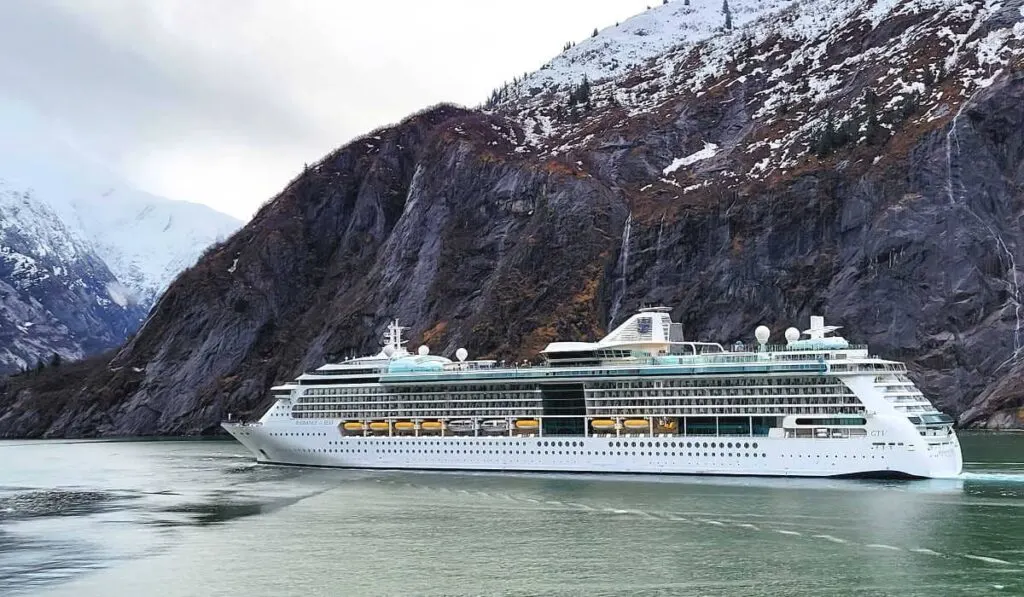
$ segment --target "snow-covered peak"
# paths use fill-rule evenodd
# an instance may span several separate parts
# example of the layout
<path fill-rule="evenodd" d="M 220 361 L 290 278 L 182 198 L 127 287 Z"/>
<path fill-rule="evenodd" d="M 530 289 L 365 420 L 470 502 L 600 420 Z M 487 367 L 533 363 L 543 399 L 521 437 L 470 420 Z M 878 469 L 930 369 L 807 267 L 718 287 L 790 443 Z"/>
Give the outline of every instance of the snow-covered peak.
<path fill-rule="evenodd" d="M 87 241 L 63 224 L 60 217 L 28 191 L 12 188 L 8 182 L 0 179 L 0 254 L 13 263 L 15 272 L 25 280 L 44 278 L 54 275 L 61 275 L 61 271 L 46 271 L 35 262 L 38 257 L 54 259 L 58 261 L 73 261 L 89 253 Z"/>
<path fill-rule="evenodd" d="M 49 121 L 27 108 L 0 99 L 0 120 L 5 126 L 5 135 L 0 136 L 0 177 L 7 180 L 9 190 L 15 194 L 27 192 L 54 211 L 69 231 L 86 243 L 124 285 L 135 300 L 148 307 L 182 269 L 192 266 L 208 245 L 225 239 L 242 225 L 241 221 L 202 205 L 181 201 L 174 201 L 139 190 L 109 168 L 104 161 L 69 143 Z"/>
<path fill-rule="evenodd" d="M 579 42 L 524 79 L 517 88 L 520 93 L 562 85 L 579 85 L 585 77 L 592 82 L 623 75 L 630 70 L 664 54 L 671 49 L 704 40 L 726 31 L 726 19 L 722 0 L 674 0 L 668 3 L 652 8 L 621 23 L 602 30 L 595 36 Z M 730 0 L 728 3 L 732 28 L 737 28 L 754 21 L 767 13 L 778 11 L 792 4 L 794 0 Z"/>
<path fill-rule="evenodd" d="M 241 222 L 205 206 L 188 202 L 172 201 L 129 188 L 116 187 L 97 192 L 87 191 L 70 196 L 45 198 L 69 225 L 79 230 L 118 278 L 145 304 L 151 304 L 180 272 L 194 264 L 205 248 L 214 243 L 223 241 L 241 226 Z"/>

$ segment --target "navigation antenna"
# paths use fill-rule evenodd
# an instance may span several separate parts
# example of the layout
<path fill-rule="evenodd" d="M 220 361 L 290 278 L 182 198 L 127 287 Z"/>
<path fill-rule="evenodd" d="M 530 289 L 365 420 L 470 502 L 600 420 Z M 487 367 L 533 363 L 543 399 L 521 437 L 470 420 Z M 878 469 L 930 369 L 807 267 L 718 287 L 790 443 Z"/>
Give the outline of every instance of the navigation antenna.
<path fill-rule="evenodd" d="M 396 352 L 401 350 L 406 343 L 402 338 L 402 331 L 410 328 L 399 325 L 397 318 L 388 325 L 386 333 L 384 337 L 385 347 L 390 347 Z"/>

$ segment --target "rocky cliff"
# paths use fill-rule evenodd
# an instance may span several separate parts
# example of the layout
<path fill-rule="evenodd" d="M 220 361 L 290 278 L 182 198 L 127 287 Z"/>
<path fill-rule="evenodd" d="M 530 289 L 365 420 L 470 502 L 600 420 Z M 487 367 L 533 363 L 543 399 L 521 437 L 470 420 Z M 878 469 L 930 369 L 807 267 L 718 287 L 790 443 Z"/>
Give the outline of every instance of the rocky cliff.
<path fill-rule="evenodd" d="M 691 26 L 677 44 L 642 44 L 622 53 L 607 29 L 529 77 L 498 90 L 483 111 L 439 106 L 349 144 L 299 175 L 242 230 L 178 278 L 158 302 L 142 329 L 109 361 L 69 378 L 66 392 L 41 391 L 29 380 L 13 379 L 1 393 L 0 434 L 33 436 L 208 433 L 226 413 L 258 412 L 267 405 L 266 386 L 329 359 L 373 348 L 389 316 L 411 323 L 414 339 L 445 355 L 464 345 L 476 356 L 528 357 L 552 339 L 592 338 L 641 302 L 672 305 L 688 336 L 728 342 L 748 338 L 758 323 L 780 330 L 819 312 L 880 354 L 910 362 L 914 378 L 937 403 L 969 426 L 1019 426 L 1022 333 L 1018 268 L 1024 176 L 1024 1 L 966 2 L 947 0 L 821 0 L 798 2 L 732 1 L 738 20 L 728 30 L 722 15 L 695 1 L 663 5 L 642 16 L 652 23 L 680 19 Z M 579 62 L 604 64 L 610 75 L 602 78 Z"/>

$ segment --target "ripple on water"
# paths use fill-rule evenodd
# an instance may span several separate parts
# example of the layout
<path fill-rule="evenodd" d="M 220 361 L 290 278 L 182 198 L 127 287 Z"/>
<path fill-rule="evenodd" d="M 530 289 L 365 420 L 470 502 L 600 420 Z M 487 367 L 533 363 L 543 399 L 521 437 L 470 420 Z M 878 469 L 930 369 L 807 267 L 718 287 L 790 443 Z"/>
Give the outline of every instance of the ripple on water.
<path fill-rule="evenodd" d="M 64 490 L 36 491 L 21 492 L 0 498 L 0 520 L 60 516 L 76 516 L 108 510 L 113 502 L 124 497 L 107 492 Z"/>

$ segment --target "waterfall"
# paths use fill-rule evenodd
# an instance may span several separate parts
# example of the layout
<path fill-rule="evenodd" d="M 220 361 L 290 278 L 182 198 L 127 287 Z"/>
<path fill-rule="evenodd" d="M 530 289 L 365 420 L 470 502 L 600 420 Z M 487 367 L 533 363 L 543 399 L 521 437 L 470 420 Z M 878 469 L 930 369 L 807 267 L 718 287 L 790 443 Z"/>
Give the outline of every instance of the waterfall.
<path fill-rule="evenodd" d="M 1017 358 L 1022 348 L 1021 336 L 1022 326 L 1022 318 L 1019 279 L 1014 254 L 1008 247 L 1005 241 L 991 225 L 986 222 L 974 211 L 966 201 L 958 204 L 953 178 L 953 143 L 955 139 L 957 152 L 959 156 L 960 144 L 957 127 L 961 115 L 977 94 L 984 88 L 979 88 L 963 102 L 951 122 L 946 141 L 947 181 L 946 189 L 950 204 L 955 207 L 961 207 L 977 220 L 989 233 L 1008 262 L 1011 273 L 1011 280 L 1004 280 L 1010 292 L 1015 311 L 1015 326 L 1013 342 L 1013 351 L 1009 358 L 998 366 L 996 371 Z"/>
<path fill-rule="evenodd" d="M 662 215 L 660 221 L 656 242 L 655 249 L 655 262 L 656 264 L 660 261 L 662 242 L 665 219 L 665 215 Z"/>
<path fill-rule="evenodd" d="M 627 274 L 629 257 L 632 217 L 631 212 L 627 217 L 624 227 L 618 265 L 619 276 L 616 280 L 615 289 L 612 306 L 609 316 L 608 330 L 611 331 L 616 318 L 621 307 L 621 304 L 627 288 Z"/>

